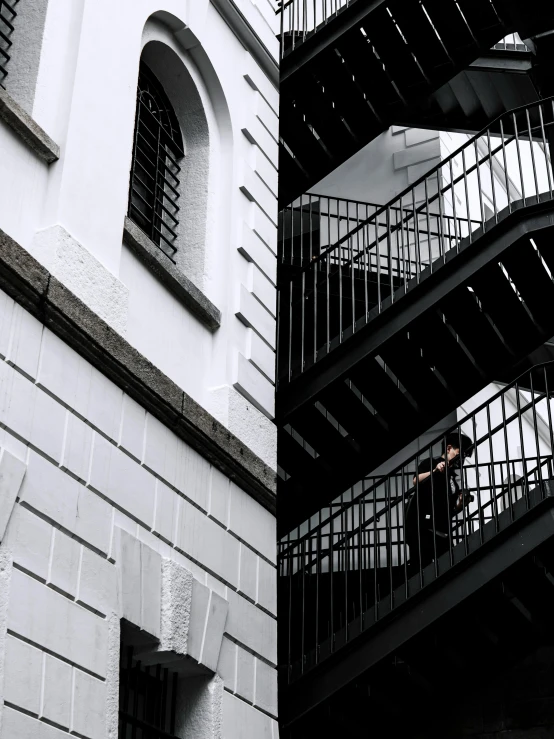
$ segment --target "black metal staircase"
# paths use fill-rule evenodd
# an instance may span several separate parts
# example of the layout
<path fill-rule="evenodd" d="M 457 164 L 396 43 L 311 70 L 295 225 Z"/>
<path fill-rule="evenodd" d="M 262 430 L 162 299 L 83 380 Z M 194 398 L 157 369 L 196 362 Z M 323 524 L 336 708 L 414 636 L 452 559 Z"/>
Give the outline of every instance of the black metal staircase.
<path fill-rule="evenodd" d="M 474 688 L 550 637 L 550 626 L 554 613 L 554 486 L 553 363 L 536 367 L 481 404 L 454 427 L 397 468 L 319 513 L 317 519 L 281 539 L 279 554 L 279 600 L 282 616 L 280 644 L 282 719 L 287 739 L 306 739 L 317 725 L 323 736 L 333 737 L 342 718 L 347 737 L 389 737 L 430 721 L 425 706 L 432 700 L 442 703 L 454 681 L 459 698 L 470 677 Z M 452 440 L 464 433 L 474 440 L 471 459 L 456 473 L 448 466 L 429 480 L 435 504 L 450 493 L 449 476 L 459 475 L 457 490 L 464 490 L 468 504 L 454 515 L 440 553 L 435 513 L 427 523 L 421 516 L 417 536 L 408 543 L 406 534 L 407 510 L 423 507 L 428 488 L 415 475 L 424 460 L 438 457 Z M 415 553 L 423 540 L 423 525 L 432 528 L 436 551 L 426 561 Z"/>
<path fill-rule="evenodd" d="M 286 206 L 392 124 L 478 130 L 507 109 L 536 99 L 535 87 L 528 74 L 531 70 L 531 54 L 523 49 L 492 49 L 500 40 L 517 30 L 524 38 L 554 27 L 554 7 L 541 0 L 532 0 L 524 5 L 511 0 L 322 0 L 288 0 L 281 11 L 281 94 L 280 203 Z"/>
<path fill-rule="evenodd" d="M 554 76 L 554 4 L 533 0 L 284 0 L 281 9 L 281 103 L 278 382 L 276 409 L 278 426 L 279 642 L 281 736 L 285 739 L 328 737 L 447 739 L 445 732 L 432 733 L 427 707 L 452 707 L 452 683 L 462 697 L 469 681 L 482 690 L 543 644 L 549 643 L 554 609 L 554 365 L 549 340 L 554 334 L 554 175 L 551 157 L 554 135 Z M 303 193 L 392 124 L 480 133 L 384 206 Z M 472 460 L 458 473 L 433 467 L 464 433 L 475 441 Z M 430 445 L 416 440 L 473 399 L 481 391 L 481 404 Z M 508 385 L 491 398 L 489 383 L 501 380 Z M 426 483 L 417 469 L 437 469 Z"/>
<path fill-rule="evenodd" d="M 514 378 L 525 358 L 554 334 L 554 248 L 554 181 L 548 141 L 554 126 L 554 100 L 546 100 L 504 115 L 389 203 L 362 220 L 346 219 L 357 224 L 328 247 L 323 231 L 330 217 L 301 201 L 282 213 L 282 278 L 279 291 L 279 355 L 277 405 L 281 467 L 279 528 L 282 535 L 302 522 L 500 375 Z"/>

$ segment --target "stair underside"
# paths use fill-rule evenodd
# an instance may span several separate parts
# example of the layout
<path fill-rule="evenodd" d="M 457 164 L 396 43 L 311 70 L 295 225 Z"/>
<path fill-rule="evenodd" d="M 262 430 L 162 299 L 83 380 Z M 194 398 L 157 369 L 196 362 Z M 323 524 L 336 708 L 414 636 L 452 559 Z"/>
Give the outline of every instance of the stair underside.
<path fill-rule="evenodd" d="M 281 382 L 277 397 L 280 453 L 280 464 L 289 477 L 279 479 L 279 533 L 285 534 L 311 516 L 461 404 L 487 384 L 502 376 L 514 380 L 527 356 L 554 335 L 554 284 L 548 271 L 554 274 L 553 225 L 552 201 L 515 210 L 496 225 L 460 249 L 460 253 L 448 252 L 445 263 L 433 264 L 433 273 L 416 285 L 414 280 L 395 292 L 394 301 L 385 301 L 382 313 L 358 320 L 353 336 L 346 329 L 342 345 L 337 342 L 326 355 L 286 385 Z"/>
<path fill-rule="evenodd" d="M 461 646 L 455 671 L 463 679 L 464 641 L 472 645 L 465 667 L 471 675 L 479 639 L 483 639 L 484 621 L 489 627 L 488 638 L 495 640 L 495 653 L 486 655 L 501 669 L 501 660 L 507 662 L 522 645 L 514 642 L 527 638 L 533 647 L 547 632 L 554 614 L 554 589 L 548 573 L 554 571 L 552 548 L 554 529 L 552 484 L 546 482 L 546 498 L 536 489 L 531 496 L 535 501 L 529 511 L 525 500 L 520 501 L 513 522 L 508 511 L 501 514 L 496 531 L 494 521 L 483 528 L 484 544 L 479 545 L 479 535 L 472 535 L 467 555 L 454 556 L 454 566 L 448 570 L 447 554 L 440 560 L 446 571 L 434 580 L 434 566 L 430 565 L 426 571 L 431 583 L 406 601 L 404 585 L 396 594 L 398 604 L 394 611 L 382 613 L 379 621 L 374 623 L 369 612 L 363 629 L 349 642 L 283 690 L 281 714 L 284 726 L 295 725 L 304 716 L 313 721 L 311 711 L 324 701 L 328 707 L 336 695 L 338 706 L 360 686 L 378 686 L 380 670 L 396 657 L 409 664 L 415 681 L 423 674 L 433 674 L 432 656 L 435 650 L 442 653 L 443 663 L 435 681 L 430 687 L 433 698 L 438 700 L 445 689 L 439 675 L 452 675 L 453 671 L 445 666 L 449 654 L 436 638 L 442 630 L 450 640 L 456 624 L 464 623 L 464 631 L 455 641 Z M 512 600 L 516 598 L 521 608 L 515 615 L 506 595 L 507 589 Z M 397 711 L 402 708 L 403 698 L 390 695 Z M 492 609 L 495 598 L 501 618 L 496 618 Z M 418 577 L 409 582 L 416 591 L 418 587 Z M 482 671 L 486 665 L 482 652 Z M 450 643 L 454 651 L 457 643 Z M 453 550 L 463 549 L 463 544 Z M 515 616 L 520 620 L 514 625 Z"/>
<path fill-rule="evenodd" d="M 475 0 L 427 0 L 424 10 L 416 0 L 399 0 L 386 3 L 357 0 L 319 31 L 287 55 L 282 61 L 280 110 L 281 132 L 279 202 L 284 207 L 393 124 L 443 126 L 460 130 L 478 130 L 512 105 L 503 106 L 501 93 L 490 95 L 491 75 L 503 75 L 509 92 L 506 97 L 527 99 L 534 94 L 532 82 L 510 54 L 489 51 L 494 44 L 513 31 L 519 30 L 531 35 L 554 27 L 554 9 L 549 4 L 531 0 L 524 19 L 518 15 L 510 0 L 496 0 L 492 3 L 480 3 Z M 466 73 L 476 83 L 473 92 L 463 76 L 456 78 L 479 59 L 481 63 Z M 529 63 L 528 54 L 520 57 Z"/>

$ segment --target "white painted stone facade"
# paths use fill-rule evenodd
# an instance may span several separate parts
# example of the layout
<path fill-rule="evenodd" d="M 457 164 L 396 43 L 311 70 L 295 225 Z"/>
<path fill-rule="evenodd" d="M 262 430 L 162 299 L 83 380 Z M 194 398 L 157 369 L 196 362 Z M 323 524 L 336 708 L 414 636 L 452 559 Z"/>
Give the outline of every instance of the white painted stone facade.
<path fill-rule="evenodd" d="M 259 368 L 255 343 L 259 338 L 266 354 L 274 356 L 277 213 L 278 108 L 275 13 L 268 0 L 233 2 L 229 0 L 121 0 L 114 9 L 113 3 L 84 0 L 25 0 L 14 36 L 13 61 L 6 82 L 7 91 L 60 148 L 60 160 L 50 165 L 39 158 L 8 125 L 0 126 L 1 169 L 11 174 L 0 179 L 0 228 L 30 252 L 94 310 L 275 469 L 276 463 L 273 395 L 274 381 Z M 178 265 L 222 313 L 221 327 L 212 335 L 180 304 L 123 243 L 122 232 L 127 209 L 138 69 L 141 54 L 159 71 L 169 67 L 180 77 L 174 88 L 165 80 L 184 133 L 185 153 Z M 26 31 L 41 42 L 39 59 L 21 59 L 25 74 L 17 68 Z M 28 5 L 46 7 L 46 12 L 28 12 Z M 251 366 L 243 372 L 241 357 Z"/>
<path fill-rule="evenodd" d="M 119 335 L 228 430 L 271 471 L 276 469 L 274 411 L 276 300 L 278 80 L 274 9 L 268 0 L 21 0 L 5 98 L 24 122 L 16 125 L 0 112 L 0 231 L 12 238 Z M 70 734 L 92 739 L 115 739 L 118 734 L 120 636 L 129 623 L 140 632 L 143 664 L 166 664 L 179 673 L 176 735 L 188 739 L 277 739 L 276 531 L 274 514 L 144 407 L 11 296 L 0 289 L 0 739 L 62 739 Z M 221 313 L 220 327 L 210 330 L 124 242 L 139 62 L 143 53 L 153 65 L 165 54 L 182 82 L 168 90 L 182 126 L 187 166 L 177 267 Z M 60 149 L 46 156 L 32 142 L 43 135 Z"/>

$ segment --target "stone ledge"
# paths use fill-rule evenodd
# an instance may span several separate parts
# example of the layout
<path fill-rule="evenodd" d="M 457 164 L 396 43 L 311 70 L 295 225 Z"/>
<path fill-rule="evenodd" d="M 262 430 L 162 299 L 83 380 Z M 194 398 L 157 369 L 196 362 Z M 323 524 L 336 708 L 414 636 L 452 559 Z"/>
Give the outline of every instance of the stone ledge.
<path fill-rule="evenodd" d="M 172 261 L 130 218 L 126 217 L 124 223 L 123 240 L 152 270 L 163 284 L 212 332 L 218 329 L 221 324 L 221 312 L 176 266 Z"/>
<path fill-rule="evenodd" d="M 59 159 L 60 155 L 60 148 L 33 119 L 32 117 L 23 110 L 4 89 L 0 88 L 0 118 L 4 120 L 27 145 L 44 161 L 49 164 Z"/>
<path fill-rule="evenodd" d="M 276 474 L 243 443 L 117 333 L 54 277 L 24 249 L 0 229 L 0 287 L 101 372 L 273 514 L 276 509 Z"/>

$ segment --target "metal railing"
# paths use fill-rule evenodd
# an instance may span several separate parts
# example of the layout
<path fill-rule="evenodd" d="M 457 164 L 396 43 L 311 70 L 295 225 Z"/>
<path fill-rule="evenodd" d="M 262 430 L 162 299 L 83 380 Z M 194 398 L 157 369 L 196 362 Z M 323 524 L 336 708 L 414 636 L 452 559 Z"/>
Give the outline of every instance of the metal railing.
<path fill-rule="evenodd" d="M 279 214 L 278 241 L 278 257 L 281 265 L 295 267 L 309 265 L 316 256 L 344 239 L 359 226 L 374 217 L 378 220 L 380 228 L 387 227 L 382 204 L 378 204 L 312 193 L 308 193 L 301 196 L 290 205 L 285 207 Z M 470 225 L 467 218 L 444 214 L 444 238 L 453 240 L 461 234 L 467 235 L 473 229 L 481 225 L 481 220 L 475 220 Z M 431 232 L 427 231 L 424 223 L 419 230 L 419 237 L 438 238 L 441 234 L 431 226 Z M 406 224 L 407 231 L 413 231 L 413 224 Z M 393 206 L 392 211 L 398 210 Z"/>
<path fill-rule="evenodd" d="M 290 682 L 360 634 L 503 531 L 551 493 L 548 484 L 554 476 L 554 437 L 553 414 L 554 362 L 534 367 L 512 384 L 493 394 L 454 426 L 401 465 L 341 503 L 321 510 L 318 518 L 293 531 L 280 541 L 278 561 L 280 612 L 289 616 L 281 639 L 286 648 L 280 659 L 288 665 Z M 456 447 L 463 453 L 456 457 Z"/>
<path fill-rule="evenodd" d="M 346 8 L 353 4 L 356 0 L 278 0 L 276 12 L 280 17 L 280 23 L 281 59 L 301 44 L 316 31 L 324 27 Z M 530 51 L 516 32 L 505 37 L 491 48 L 494 50 L 526 52 Z"/>
<path fill-rule="evenodd" d="M 10 60 L 10 51 L 12 44 L 12 35 L 14 31 L 14 24 L 17 13 L 16 7 L 19 0 L 0 0 L 0 87 L 4 87 L 4 82 L 8 73 L 8 63 Z"/>
<path fill-rule="evenodd" d="M 280 15 L 280 24 L 281 58 L 305 41 L 305 39 L 320 27 L 324 26 L 342 10 L 352 4 L 356 0 L 278 0 L 276 13 Z"/>
<path fill-rule="evenodd" d="M 554 199 L 553 174 L 549 145 L 554 135 L 554 100 L 550 98 L 517 109 L 503 115 L 388 203 L 371 214 L 330 246 L 301 255 L 301 263 L 279 285 L 279 383 L 287 383 L 365 326 L 377 315 L 429 276 L 450 258 L 494 227 L 515 209 Z"/>
<path fill-rule="evenodd" d="M 145 64 L 141 63 L 138 87 L 136 116 L 129 199 L 129 216 L 167 256 L 172 257 L 176 250 L 177 229 L 179 225 L 180 169 L 179 162 L 184 155 L 182 137 L 178 121 L 170 101 L 158 80 Z"/>

